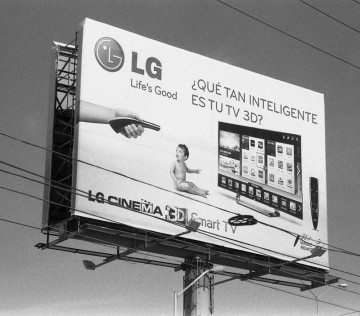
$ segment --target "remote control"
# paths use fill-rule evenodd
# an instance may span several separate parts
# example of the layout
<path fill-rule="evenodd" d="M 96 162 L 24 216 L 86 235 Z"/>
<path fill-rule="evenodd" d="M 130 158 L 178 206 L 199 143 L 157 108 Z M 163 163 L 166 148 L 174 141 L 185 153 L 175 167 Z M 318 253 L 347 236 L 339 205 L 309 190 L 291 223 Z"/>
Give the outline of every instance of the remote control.
<path fill-rule="evenodd" d="M 319 188 L 318 179 L 314 177 L 310 177 L 310 204 L 312 220 L 313 226 L 315 230 L 317 229 L 319 216 Z"/>
<path fill-rule="evenodd" d="M 108 121 L 110 125 L 116 133 L 124 133 L 125 131 L 125 126 L 133 124 L 142 126 L 145 128 L 154 129 L 152 130 L 158 131 L 160 130 L 160 126 L 156 124 L 142 120 L 134 119 L 135 118 L 121 117 L 118 117 L 111 119 Z"/>

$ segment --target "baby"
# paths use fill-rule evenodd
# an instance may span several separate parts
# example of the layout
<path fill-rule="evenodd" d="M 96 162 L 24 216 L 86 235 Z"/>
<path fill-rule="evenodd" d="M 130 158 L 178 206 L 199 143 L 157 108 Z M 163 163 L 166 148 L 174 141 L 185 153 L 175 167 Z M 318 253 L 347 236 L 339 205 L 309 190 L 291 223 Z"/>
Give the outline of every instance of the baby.
<path fill-rule="evenodd" d="M 192 169 L 188 168 L 185 162 L 189 156 L 189 151 L 187 146 L 183 144 L 179 144 L 176 150 L 176 161 L 171 165 L 170 174 L 174 182 L 175 188 L 180 191 L 185 191 L 192 194 L 196 194 L 205 197 L 209 194 L 209 191 L 198 188 L 194 183 L 186 181 L 186 173 L 194 173 L 199 174 L 201 170 L 199 169 Z"/>

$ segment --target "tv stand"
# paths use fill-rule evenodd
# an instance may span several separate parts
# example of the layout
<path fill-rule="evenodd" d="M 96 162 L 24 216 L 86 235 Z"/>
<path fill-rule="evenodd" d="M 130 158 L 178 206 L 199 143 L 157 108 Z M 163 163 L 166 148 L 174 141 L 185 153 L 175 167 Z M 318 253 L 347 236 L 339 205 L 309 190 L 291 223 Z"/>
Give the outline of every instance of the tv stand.
<path fill-rule="evenodd" d="M 237 204 L 241 205 L 246 207 L 263 215 L 270 217 L 279 217 L 280 215 L 279 209 L 273 208 L 273 211 L 268 211 L 264 209 L 258 208 L 255 207 L 241 200 L 241 195 L 239 191 L 236 195 L 236 200 Z"/>

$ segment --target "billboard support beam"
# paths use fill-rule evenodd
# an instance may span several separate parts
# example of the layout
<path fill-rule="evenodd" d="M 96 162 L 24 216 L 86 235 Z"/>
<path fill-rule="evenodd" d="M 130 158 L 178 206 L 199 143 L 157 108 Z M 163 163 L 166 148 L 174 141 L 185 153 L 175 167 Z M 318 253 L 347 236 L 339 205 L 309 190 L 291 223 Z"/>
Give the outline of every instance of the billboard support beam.
<path fill-rule="evenodd" d="M 52 241 L 42 245 L 39 249 L 43 250 L 47 248 L 51 248 L 51 247 L 64 241 L 70 238 L 72 238 L 79 234 L 77 233 L 79 232 L 74 232 L 67 234 L 62 237 L 56 239 Z"/>
<path fill-rule="evenodd" d="M 45 249 L 56 250 L 70 253 L 83 255 L 94 256 L 103 258 L 107 258 L 113 256 L 113 254 L 91 250 L 79 248 L 74 248 L 70 247 L 60 246 L 58 244 L 47 247 L 45 243 L 39 243 L 34 246 L 39 249 Z M 176 271 L 183 270 L 183 264 L 179 266 L 177 263 L 173 263 L 166 261 L 159 261 L 151 259 L 144 258 L 132 257 L 128 256 L 119 259 L 119 260 L 137 263 L 147 264 L 172 268 Z M 259 277 L 252 279 L 260 282 L 267 283 L 275 284 L 303 289 L 303 291 L 308 290 L 310 285 L 306 285 L 298 283 L 286 281 L 282 281 L 273 279 L 268 279 Z M 225 275 L 240 276 L 235 273 L 225 272 L 225 271 L 220 274 Z M 214 287 L 215 286 L 231 280 L 228 279 L 214 283 Z M 329 284 L 336 283 L 336 281 L 331 282 L 327 281 L 327 285 Z"/>
<path fill-rule="evenodd" d="M 326 251 L 326 250 L 318 246 L 311 250 L 311 254 L 307 256 L 293 260 L 280 264 L 272 266 L 270 266 L 260 270 L 251 272 L 242 276 L 241 279 L 243 281 L 268 274 L 270 274 L 272 270 L 278 270 L 287 265 L 312 258 L 315 257 L 319 257 L 323 255 Z"/>
<path fill-rule="evenodd" d="M 245 281 L 266 275 L 266 274 L 270 274 L 274 271 L 279 270 L 283 267 L 297 262 L 315 257 L 319 257 L 323 255 L 326 251 L 326 250 L 318 246 L 311 250 L 311 254 L 308 256 L 289 261 L 284 262 L 284 263 L 271 266 L 255 271 L 250 272 L 246 274 L 244 274 L 240 276 L 232 277 L 226 280 L 217 283 L 215 284 L 219 284 L 234 280 L 235 279 L 240 279 L 241 281 Z M 313 288 L 312 286 L 304 286 L 306 287 Z M 321 287 L 320 283 L 316 282 L 316 284 L 320 284 Z"/>
<path fill-rule="evenodd" d="M 149 241 L 145 241 L 143 244 L 138 247 L 134 248 L 130 248 L 122 252 L 107 258 L 97 265 L 92 263 L 91 267 L 90 269 L 89 261 L 85 260 L 83 262 L 86 269 L 93 270 L 101 266 L 111 262 L 115 260 L 120 259 L 138 251 L 145 250 L 152 248 L 160 244 L 177 238 L 190 233 L 196 231 L 200 225 L 200 223 L 193 219 L 185 225 L 186 231 L 184 231 L 175 235 L 169 236 L 163 239 L 153 239 Z"/>

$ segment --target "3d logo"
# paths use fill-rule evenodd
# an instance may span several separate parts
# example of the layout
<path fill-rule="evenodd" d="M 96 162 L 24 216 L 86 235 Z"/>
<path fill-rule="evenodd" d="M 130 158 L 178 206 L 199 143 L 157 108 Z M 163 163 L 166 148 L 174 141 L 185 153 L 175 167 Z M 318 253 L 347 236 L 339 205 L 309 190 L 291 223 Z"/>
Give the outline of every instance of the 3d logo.
<path fill-rule="evenodd" d="M 121 69 L 124 63 L 125 58 L 123 50 L 118 42 L 111 38 L 107 37 L 103 37 L 98 40 L 95 46 L 94 52 L 97 61 L 102 68 L 110 72 L 115 72 Z"/>

